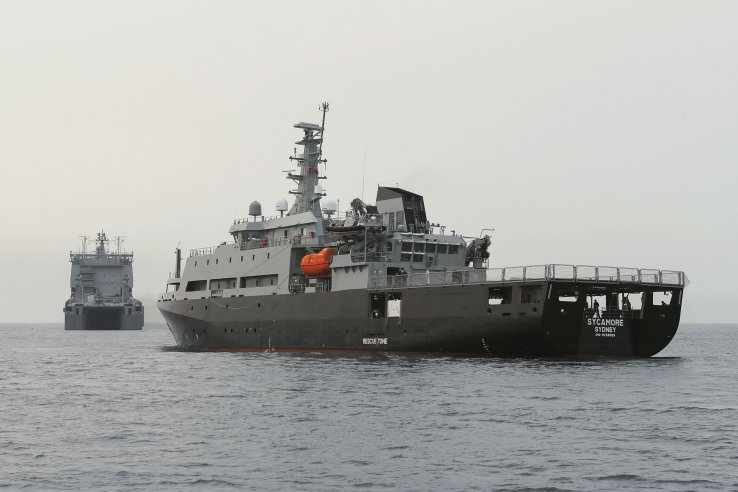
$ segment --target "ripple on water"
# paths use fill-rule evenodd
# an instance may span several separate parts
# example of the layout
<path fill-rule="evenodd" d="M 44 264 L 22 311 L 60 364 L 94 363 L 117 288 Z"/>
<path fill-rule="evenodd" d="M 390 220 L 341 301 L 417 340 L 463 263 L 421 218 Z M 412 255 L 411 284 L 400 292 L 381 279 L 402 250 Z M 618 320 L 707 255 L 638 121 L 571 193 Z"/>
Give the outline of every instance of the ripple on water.
<path fill-rule="evenodd" d="M 665 357 L 640 360 L 547 360 L 307 354 L 212 354 L 176 350 L 166 327 L 152 326 L 137 334 L 64 333 L 60 326 L 0 326 L 4 350 L 0 359 L 0 416 L 0 487 L 54 490 L 213 489 L 234 488 L 329 490 L 361 489 L 460 490 L 589 490 L 596 489 L 656 490 L 737 489 L 738 397 L 733 389 L 735 371 L 731 360 L 701 354 L 736 352 L 735 327 L 691 327 L 681 330 Z"/>

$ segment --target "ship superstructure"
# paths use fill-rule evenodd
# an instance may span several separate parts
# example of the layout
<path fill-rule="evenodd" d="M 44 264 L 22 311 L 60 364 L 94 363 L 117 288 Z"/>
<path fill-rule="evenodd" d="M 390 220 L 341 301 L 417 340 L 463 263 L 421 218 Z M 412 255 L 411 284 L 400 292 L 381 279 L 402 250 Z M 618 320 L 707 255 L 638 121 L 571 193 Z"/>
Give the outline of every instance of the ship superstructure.
<path fill-rule="evenodd" d="M 93 252 L 86 251 L 90 242 L 86 236 L 82 236 L 81 247 L 77 252 L 70 252 L 71 271 L 70 280 L 71 295 L 64 305 L 65 330 L 141 330 L 143 326 L 144 314 L 143 304 L 132 296 L 133 280 L 133 253 L 120 250 L 124 240 L 118 236 L 115 240 L 117 245 L 115 253 L 108 250 L 109 241 L 105 232 L 99 232 L 94 243 L 95 247 Z"/>
<path fill-rule="evenodd" d="M 158 305 L 179 347 L 206 350 L 333 351 L 386 351 L 545 356 L 578 355 L 650 356 L 662 350 L 677 332 L 686 277 L 682 272 L 632 268 L 562 265 L 540 265 L 510 268 L 489 268 L 489 235 L 466 239 L 429 220 L 422 195 L 397 187 L 379 186 L 374 205 L 356 198 L 342 214 L 334 201 L 326 199 L 321 185 L 326 104 L 322 105 L 323 124 L 297 123 L 303 137 L 296 143 L 304 149 L 290 158 L 300 169 L 286 174 L 297 186 L 293 205 L 288 209 L 286 200 L 277 201 L 278 217 L 264 218 L 259 202 L 249 205 L 249 218 L 234 221 L 229 231 L 233 241 L 191 250 L 182 271 L 181 250 L 177 249 L 176 269 L 167 282 L 167 292 L 159 296 Z"/>

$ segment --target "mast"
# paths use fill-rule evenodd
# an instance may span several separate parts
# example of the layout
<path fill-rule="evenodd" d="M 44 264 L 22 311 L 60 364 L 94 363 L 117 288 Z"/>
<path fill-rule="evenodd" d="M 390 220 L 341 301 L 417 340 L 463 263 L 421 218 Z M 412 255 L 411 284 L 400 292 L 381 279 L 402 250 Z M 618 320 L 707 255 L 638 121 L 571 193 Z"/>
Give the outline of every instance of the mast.
<path fill-rule="evenodd" d="M 290 194 L 295 195 L 295 200 L 287 215 L 292 215 L 310 211 L 318 218 L 322 217 L 320 202 L 321 197 L 325 195 L 318 185 L 320 179 L 325 179 L 325 175 L 320 177 L 318 164 L 326 162 L 322 157 L 322 147 L 325 123 L 325 117 L 329 107 L 328 103 L 324 102 L 319 109 L 323 113 L 321 125 L 302 122 L 292 125 L 296 128 L 302 129 L 304 133 L 303 139 L 295 143 L 304 147 L 302 154 L 297 153 L 289 159 L 297 162 L 300 169 L 298 174 L 288 173 L 286 177 L 297 183 L 297 190 L 291 190 Z"/>
<path fill-rule="evenodd" d="M 107 237 L 104 231 L 97 234 L 97 238 L 96 242 L 97 242 L 96 252 L 98 256 L 104 256 L 107 252 L 107 246 L 106 244 L 108 241 Z"/>

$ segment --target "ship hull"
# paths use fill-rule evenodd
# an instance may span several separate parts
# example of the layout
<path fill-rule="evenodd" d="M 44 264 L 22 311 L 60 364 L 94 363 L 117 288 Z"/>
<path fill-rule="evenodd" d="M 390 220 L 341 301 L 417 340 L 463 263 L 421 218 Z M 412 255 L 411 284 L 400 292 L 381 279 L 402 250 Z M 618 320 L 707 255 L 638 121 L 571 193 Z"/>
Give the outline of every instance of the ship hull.
<path fill-rule="evenodd" d="M 65 330 L 142 330 L 144 321 L 144 313 L 143 306 L 111 305 L 77 305 L 69 306 L 65 311 Z"/>
<path fill-rule="evenodd" d="M 674 290 L 674 302 L 668 306 L 647 305 L 637 312 L 613 314 L 606 318 L 587 314 L 584 300 L 563 304 L 551 290 L 586 288 L 572 283 L 547 282 L 536 287 L 550 295 L 535 302 L 517 302 L 500 305 L 490 305 L 490 285 L 484 284 L 387 290 L 353 290 L 323 293 L 168 300 L 160 300 L 158 306 L 178 346 L 182 349 L 243 351 L 340 351 L 425 353 L 541 357 L 580 356 L 647 357 L 660 352 L 672 339 L 678 328 L 681 304 L 681 289 Z M 372 308 L 377 295 L 402 298 L 397 312 L 376 314 Z"/>

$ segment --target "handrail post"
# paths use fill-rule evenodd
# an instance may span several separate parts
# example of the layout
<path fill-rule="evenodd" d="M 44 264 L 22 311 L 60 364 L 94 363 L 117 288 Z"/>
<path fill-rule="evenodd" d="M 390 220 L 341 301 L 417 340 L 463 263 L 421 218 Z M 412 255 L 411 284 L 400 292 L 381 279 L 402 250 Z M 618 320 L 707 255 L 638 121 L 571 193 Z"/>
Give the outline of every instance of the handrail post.
<path fill-rule="evenodd" d="M 599 267 L 597 266 L 595 266 L 595 282 L 598 283 L 599 281 Z"/>
<path fill-rule="evenodd" d="M 527 267 L 525 266 L 523 266 L 523 274 L 522 279 L 524 283 L 526 281 Z"/>
<path fill-rule="evenodd" d="M 641 285 L 642 283 L 642 273 L 640 267 L 638 270 L 637 268 L 638 276 L 638 284 Z"/>
<path fill-rule="evenodd" d="M 502 267 L 501 272 L 501 281 L 502 283 L 505 279 L 505 267 Z"/>
<path fill-rule="evenodd" d="M 620 275 L 620 267 L 617 267 L 617 269 L 616 267 L 617 280 L 619 284 L 621 280 Z"/>
<path fill-rule="evenodd" d="M 573 275 L 575 283 L 578 279 L 578 276 L 577 265 L 573 265 Z"/>

